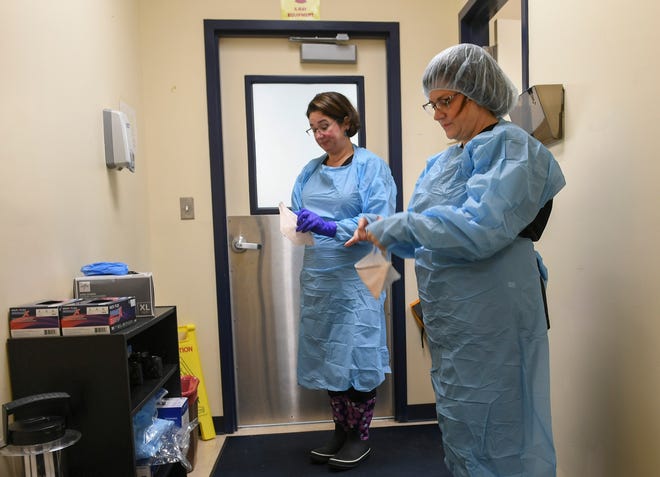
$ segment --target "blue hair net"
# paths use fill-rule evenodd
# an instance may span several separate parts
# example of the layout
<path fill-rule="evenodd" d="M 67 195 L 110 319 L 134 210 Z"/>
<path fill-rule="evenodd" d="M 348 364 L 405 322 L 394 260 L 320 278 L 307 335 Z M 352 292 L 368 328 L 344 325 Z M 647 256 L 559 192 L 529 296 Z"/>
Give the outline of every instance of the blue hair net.
<path fill-rule="evenodd" d="M 494 59 L 482 48 L 476 45 L 464 43 L 450 47 L 436 55 L 427 66 L 422 79 L 424 93 L 428 99 L 431 90 L 442 89 L 457 91 L 489 110 L 498 117 L 503 117 L 516 105 L 518 94 L 516 87 L 506 75 Z"/>

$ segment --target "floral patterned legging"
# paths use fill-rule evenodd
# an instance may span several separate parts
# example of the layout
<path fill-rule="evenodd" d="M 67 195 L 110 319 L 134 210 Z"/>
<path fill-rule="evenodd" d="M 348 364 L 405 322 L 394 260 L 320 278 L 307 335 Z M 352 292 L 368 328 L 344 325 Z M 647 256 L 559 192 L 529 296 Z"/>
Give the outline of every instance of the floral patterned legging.
<path fill-rule="evenodd" d="M 373 417 L 376 399 L 376 390 L 365 392 L 358 391 L 352 388 L 346 391 L 327 391 L 331 399 L 331 404 L 334 422 L 342 426 L 347 431 L 354 429 L 358 431 L 361 440 L 368 440 L 369 436 L 369 428 Z"/>

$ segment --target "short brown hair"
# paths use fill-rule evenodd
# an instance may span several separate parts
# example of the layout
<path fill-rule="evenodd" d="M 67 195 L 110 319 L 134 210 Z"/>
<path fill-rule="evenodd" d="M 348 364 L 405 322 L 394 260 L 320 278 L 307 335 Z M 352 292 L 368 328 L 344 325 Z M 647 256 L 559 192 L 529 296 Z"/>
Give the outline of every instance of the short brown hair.
<path fill-rule="evenodd" d="M 307 109 L 306 115 L 309 119 L 311 113 L 317 111 L 330 117 L 340 124 L 344 123 L 344 118 L 348 118 L 349 127 L 346 132 L 348 137 L 354 136 L 359 130 L 361 126 L 359 114 L 348 98 L 337 92 L 331 91 L 317 94 L 310 102 Z"/>

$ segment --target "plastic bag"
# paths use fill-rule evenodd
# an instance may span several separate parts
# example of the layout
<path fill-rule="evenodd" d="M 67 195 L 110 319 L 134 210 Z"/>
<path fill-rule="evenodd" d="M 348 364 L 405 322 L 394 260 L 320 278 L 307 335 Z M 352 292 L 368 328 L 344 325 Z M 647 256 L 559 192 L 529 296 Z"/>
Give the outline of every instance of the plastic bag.
<path fill-rule="evenodd" d="M 136 455 L 136 459 L 147 459 L 155 456 L 159 454 L 165 441 L 169 440 L 175 426 L 173 421 L 156 418 L 154 418 L 151 424 L 145 428 L 140 434 L 136 433 Z"/>
<path fill-rule="evenodd" d="M 392 283 L 400 278 L 400 275 L 392 265 L 391 262 L 387 261 L 378 248 L 374 246 L 371 251 L 354 265 L 359 276 L 374 298 L 378 299 L 385 288 L 389 287 Z"/>
<path fill-rule="evenodd" d="M 157 418 L 157 404 L 168 393 L 163 388 L 139 410 L 133 418 L 136 460 L 146 461 L 151 465 L 159 465 L 179 462 L 188 472 L 192 471 L 192 465 L 187 458 L 187 454 L 190 444 L 190 434 L 198 425 L 198 418 L 191 421 L 186 428 L 179 428 L 173 421 Z"/>
<path fill-rule="evenodd" d="M 152 457 L 157 453 L 160 443 L 160 439 L 163 434 L 168 431 L 168 428 L 175 424 L 171 421 L 162 420 L 157 418 L 157 402 L 167 394 L 167 390 L 161 390 L 148 401 L 136 414 L 133 418 L 135 451 L 137 459 L 144 459 Z"/>
<path fill-rule="evenodd" d="M 296 214 L 286 207 L 283 202 L 279 202 L 280 224 L 280 231 L 285 236 L 295 245 L 314 245 L 314 238 L 310 232 L 296 232 L 297 222 L 297 218 Z"/>
<path fill-rule="evenodd" d="M 158 450 L 150 460 L 150 465 L 160 465 L 168 463 L 179 463 L 185 468 L 187 472 L 191 472 L 193 468 L 187 457 L 188 450 L 190 445 L 190 434 L 195 430 L 198 425 L 198 419 L 196 418 L 190 422 L 186 428 L 180 428 L 174 425 L 165 433 L 161 436 Z"/>

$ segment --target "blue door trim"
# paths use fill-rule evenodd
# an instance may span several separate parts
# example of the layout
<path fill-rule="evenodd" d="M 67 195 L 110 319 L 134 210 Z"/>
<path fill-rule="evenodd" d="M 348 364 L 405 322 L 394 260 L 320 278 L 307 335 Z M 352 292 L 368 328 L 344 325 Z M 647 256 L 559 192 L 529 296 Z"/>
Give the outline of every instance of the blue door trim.
<path fill-rule="evenodd" d="M 489 44 L 489 22 L 508 0 L 469 0 L 459 13 L 459 34 L 461 43 L 471 43 L 481 46 L 485 46 Z M 523 92 L 529 88 L 529 57 L 528 24 L 528 0 L 521 0 L 521 8 L 522 82 Z"/>

